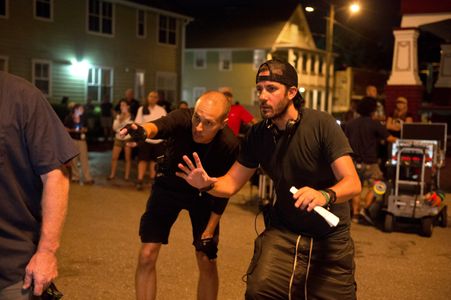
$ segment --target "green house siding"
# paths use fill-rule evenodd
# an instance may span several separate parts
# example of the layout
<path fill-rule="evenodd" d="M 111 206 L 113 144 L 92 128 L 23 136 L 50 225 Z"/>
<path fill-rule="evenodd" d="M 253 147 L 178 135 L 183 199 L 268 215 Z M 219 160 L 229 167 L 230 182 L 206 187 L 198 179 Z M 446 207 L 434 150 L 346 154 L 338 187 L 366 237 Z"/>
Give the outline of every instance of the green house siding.
<path fill-rule="evenodd" d="M 32 81 L 32 59 L 49 60 L 52 65 L 52 81 L 51 102 L 59 102 L 62 96 L 67 96 L 73 101 L 82 102 L 86 101 L 86 84 L 85 79 L 75 78 L 71 73 L 71 60 L 86 60 L 94 66 L 111 68 L 113 72 L 113 81 L 112 98 L 114 102 L 123 96 L 125 89 L 135 87 L 135 72 L 139 70 L 145 72 L 145 91 L 154 89 L 156 84 L 155 75 L 157 71 L 172 72 L 180 75 L 181 50 L 182 20 L 177 20 L 177 35 L 178 39 L 176 47 L 157 43 L 158 16 L 155 12 L 146 11 L 147 21 L 146 38 L 138 38 L 136 32 L 136 8 L 113 3 L 113 36 L 87 33 L 87 0 L 70 1 L 70 0 L 53 1 L 53 21 L 45 21 L 33 19 L 33 2 L 28 0 L 9 1 L 9 18 L 0 20 L 0 55 L 8 57 L 9 72 L 25 78 Z"/>
<path fill-rule="evenodd" d="M 223 71 L 219 70 L 219 50 L 207 50 L 207 67 L 204 69 L 194 69 L 194 51 L 186 51 L 185 56 L 185 67 L 183 77 L 183 88 L 190 96 L 194 87 L 204 87 L 208 90 L 216 90 L 221 87 L 230 87 L 234 95 L 234 99 L 242 104 L 248 105 L 252 105 L 252 91 L 255 86 L 255 71 L 253 68 L 253 50 L 240 50 L 232 51 L 232 70 L 228 71 Z M 190 101 L 196 100 L 194 99 L 187 99 Z"/>

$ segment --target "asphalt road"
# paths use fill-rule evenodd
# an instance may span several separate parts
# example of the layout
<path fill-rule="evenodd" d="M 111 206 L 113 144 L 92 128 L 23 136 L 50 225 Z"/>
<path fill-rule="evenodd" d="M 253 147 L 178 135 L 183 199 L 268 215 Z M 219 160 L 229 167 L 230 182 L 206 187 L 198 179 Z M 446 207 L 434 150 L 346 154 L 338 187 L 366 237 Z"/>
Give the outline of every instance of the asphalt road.
<path fill-rule="evenodd" d="M 59 277 L 56 282 L 67 300 L 104 299 L 134 299 L 134 274 L 139 247 L 138 226 L 148 195 L 148 190 L 136 191 L 132 183 L 119 180 L 108 182 L 104 179 L 108 172 L 108 153 L 90 154 L 92 172 L 97 183 L 92 186 L 71 185 L 69 212 L 59 253 Z M 352 225 L 352 234 L 356 249 L 356 275 L 359 299 L 450 299 L 451 291 L 451 228 L 434 227 L 431 239 L 417 235 L 416 227 L 409 225 L 396 232 L 387 234 L 372 226 Z M 261 217 L 255 218 L 257 208 L 255 200 L 257 191 L 246 186 L 239 194 L 232 198 L 221 222 L 221 236 L 218 263 L 220 275 L 219 299 L 243 299 L 245 284 L 242 279 L 252 255 L 253 241 L 256 237 L 255 224 L 259 232 L 263 229 Z M 182 212 L 172 230 L 168 246 L 162 247 L 158 264 L 158 299 L 196 299 L 197 269 L 191 239 L 191 227 L 188 215 Z M 448 204 L 451 199 L 448 193 Z"/>

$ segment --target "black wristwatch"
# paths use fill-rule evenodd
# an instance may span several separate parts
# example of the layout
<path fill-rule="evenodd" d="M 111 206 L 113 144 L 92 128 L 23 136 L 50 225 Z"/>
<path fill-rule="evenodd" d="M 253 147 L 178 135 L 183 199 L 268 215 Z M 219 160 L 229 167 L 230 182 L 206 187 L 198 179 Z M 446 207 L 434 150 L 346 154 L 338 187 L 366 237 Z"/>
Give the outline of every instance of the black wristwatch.
<path fill-rule="evenodd" d="M 330 189 L 324 189 L 325 192 L 329 194 L 330 200 L 328 204 L 330 205 L 331 204 L 335 204 L 335 203 L 337 199 L 336 192 L 334 190 Z"/>
<path fill-rule="evenodd" d="M 214 183 L 211 183 L 211 184 L 203 188 L 199 189 L 199 196 L 200 194 L 200 197 L 203 192 L 207 192 L 214 188 Z"/>

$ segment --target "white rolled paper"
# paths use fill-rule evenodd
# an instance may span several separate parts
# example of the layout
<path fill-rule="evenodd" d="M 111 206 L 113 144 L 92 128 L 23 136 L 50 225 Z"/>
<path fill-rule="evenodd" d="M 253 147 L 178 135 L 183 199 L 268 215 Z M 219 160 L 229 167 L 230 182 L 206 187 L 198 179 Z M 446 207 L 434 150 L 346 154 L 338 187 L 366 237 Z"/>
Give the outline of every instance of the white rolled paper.
<path fill-rule="evenodd" d="M 320 206 L 315 206 L 313 210 L 317 213 L 324 218 L 331 228 L 332 227 L 336 227 L 339 222 L 339 218 L 335 215 L 326 209 Z M 290 192 L 293 194 L 294 194 L 299 190 L 293 186 L 293 187 L 290 188 Z"/>

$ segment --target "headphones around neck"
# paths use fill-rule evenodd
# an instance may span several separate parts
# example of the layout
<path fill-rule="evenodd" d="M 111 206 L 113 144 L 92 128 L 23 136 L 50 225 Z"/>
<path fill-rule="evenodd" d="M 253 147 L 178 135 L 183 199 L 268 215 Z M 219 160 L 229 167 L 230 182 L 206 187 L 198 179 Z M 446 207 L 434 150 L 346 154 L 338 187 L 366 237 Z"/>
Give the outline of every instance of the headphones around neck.
<path fill-rule="evenodd" d="M 289 119 L 286 124 L 285 126 L 285 130 L 284 131 L 280 131 L 276 125 L 269 119 L 266 120 L 266 127 L 271 130 L 272 134 L 277 141 L 282 135 L 282 134 L 286 134 L 289 139 L 291 136 L 295 131 L 300 122 L 302 117 L 302 113 L 301 110 L 298 110 L 298 115 L 296 119 Z"/>

